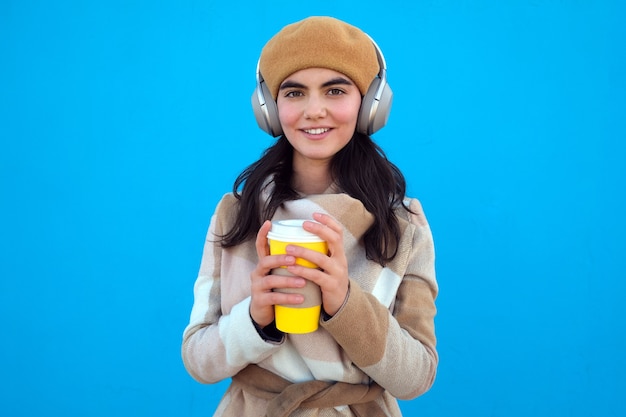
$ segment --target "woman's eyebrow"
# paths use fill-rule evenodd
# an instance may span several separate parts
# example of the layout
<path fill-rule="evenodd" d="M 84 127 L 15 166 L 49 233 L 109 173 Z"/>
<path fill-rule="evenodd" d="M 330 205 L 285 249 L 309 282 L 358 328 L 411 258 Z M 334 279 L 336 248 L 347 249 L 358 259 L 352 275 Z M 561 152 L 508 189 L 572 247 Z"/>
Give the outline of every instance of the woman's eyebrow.
<path fill-rule="evenodd" d="M 351 81 L 343 77 L 337 77 L 327 81 L 323 83 L 321 87 L 324 88 L 335 85 L 354 85 Z M 306 89 L 307 87 L 300 83 L 293 81 L 287 80 L 281 84 L 279 89 L 281 90 L 293 88 L 300 89 Z"/>
<path fill-rule="evenodd" d="M 334 85 L 353 85 L 353 83 L 349 80 L 345 78 L 341 77 L 336 77 L 322 84 L 322 87 L 328 87 Z"/>
<path fill-rule="evenodd" d="M 282 90 L 291 88 L 304 89 L 306 88 L 306 86 L 302 84 L 292 81 L 287 80 L 281 84 L 279 89 Z"/>

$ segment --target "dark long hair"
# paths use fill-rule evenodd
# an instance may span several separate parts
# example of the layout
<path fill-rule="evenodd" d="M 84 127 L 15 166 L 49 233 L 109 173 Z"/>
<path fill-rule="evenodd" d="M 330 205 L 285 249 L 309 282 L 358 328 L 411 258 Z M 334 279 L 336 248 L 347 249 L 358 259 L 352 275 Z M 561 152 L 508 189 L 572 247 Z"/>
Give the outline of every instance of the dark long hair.
<path fill-rule="evenodd" d="M 409 211 L 403 203 L 406 189 L 406 182 L 400 170 L 388 160 L 382 149 L 367 135 L 356 133 L 350 142 L 333 157 L 330 168 L 333 180 L 341 191 L 362 202 L 364 206 L 374 217 L 374 223 L 365 233 L 363 237 L 367 258 L 384 265 L 395 257 L 400 236 L 400 229 L 395 210 L 400 206 Z M 233 186 L 233 192 L 239 203 L 237 220 L 231 230 L 221 237 L 221 246 L 226 247 L 235 246 L 255 236 L 263 221 L 271 219 L 276 211 L 284 202 L 300 198 L 298 192 L 292 188 L 293 160 L 293 148 L 284 136 L 280 136 L 276 143 L 265 151 L 259 160 L 246 168 L 236 179 Z M 273 179 L 273 188 L 268 200 L 261 206 L 262 200 L 260 196 L 269 178 Z"/>

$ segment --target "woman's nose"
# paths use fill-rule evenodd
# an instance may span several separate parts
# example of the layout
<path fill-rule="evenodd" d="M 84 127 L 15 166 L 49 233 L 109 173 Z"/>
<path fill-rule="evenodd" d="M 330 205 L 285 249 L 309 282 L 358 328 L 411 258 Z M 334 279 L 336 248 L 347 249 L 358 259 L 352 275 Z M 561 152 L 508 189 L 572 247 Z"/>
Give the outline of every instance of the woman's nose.
<path fill-rule="evenodd" d="M 309 98 L 306 105 L 304 112 L 304 117 L 307 119 L 315 119 L 323 117 L 327 114 L 323 99 L 314 96 Z"/>

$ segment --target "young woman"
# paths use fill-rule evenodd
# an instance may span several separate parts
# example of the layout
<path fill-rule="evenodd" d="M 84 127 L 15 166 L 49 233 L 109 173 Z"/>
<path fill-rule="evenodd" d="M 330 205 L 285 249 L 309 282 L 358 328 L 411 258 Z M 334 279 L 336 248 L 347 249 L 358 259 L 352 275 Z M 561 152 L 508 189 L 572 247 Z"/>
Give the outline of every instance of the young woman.
<path fill-rule="evenodd" d="M 384 58 L 372 40 L 362 30 L 331 17 L 311 17 L 285 27 L 264 46 L 259 62 L 258 87 L 252 102 L 261 127 L 279 139 L 235 180 L 233 192 L 223 196 L 211 221 L 200 269 L 194 289 L 194 306 L 183 336 L 182 357 L 187 370 L 198 382 L 213 383 L 232 377 L 232 382 L 214 415 L 218 416 L 401 416 L 396 398 L 411 399 L 427 391 L 434 381 L 438 360 L 434 327 L 436 284 L 432 235 L 418 200 L 405 197 L 405 178 L 368 135 L 385 124 L 392 96 L 386 81 Z M 284 334 L 275 327 L 274 308 L 275 304 L 298 305 L 304 301 L 301 295 L 273 290 L 304 287 L 306 279 L 318 284 L 322 293 L 322 311 L 319 330 L 306 334 Z M 269 255 L 267 236 L 273 219 L 305 218 L 304 228 L 328 242 L 328 254 L 288 245 L 286 255 Z M 300 257 L 319 265 L 319 269 L 306 268 L 294 262 Z M 290 276 L 272 274 L 273 269 L 286 266 Z"/>

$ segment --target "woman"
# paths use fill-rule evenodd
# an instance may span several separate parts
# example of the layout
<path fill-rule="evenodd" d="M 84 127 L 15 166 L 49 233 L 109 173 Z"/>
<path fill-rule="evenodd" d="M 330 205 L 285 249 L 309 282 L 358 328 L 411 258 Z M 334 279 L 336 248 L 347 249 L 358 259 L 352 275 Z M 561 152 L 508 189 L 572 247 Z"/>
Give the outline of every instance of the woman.
<path fill-rule="evenodd" d="M 405 198 L 405 179 L 368 135 L 385 124 L 392 94 L 386 83 L 384 58 L 372 40 L 358 28 L 331 17 L 311 17 L 285 27 L 264 46 L 259 62 L 258 87 L 252 100 L 260 126 L 279 140 L 236 179 L 233 192 L 223 196 L 212 219 L 195 288 L 190 322 L 184 331 L 182 357 L 189 374 L 202 383 L 214 383 L 232 376 L 232 382 L 214 415 L 218 416 L 401 416 L 396 398 L 411 399 L 427 391 L 434 381 L 438 360 L 434 327 L 436 286 L 432 235 L 418 200 Z M 322 311 L 319 330 L 308 334 L 284 334 L 274 326 L 274 304 L 302 304 L 302 296 L 273 290 L 304 287 L 306 279 L 318 284 L 322 292 Z M 285 255 L 269 255 L 267 236 L 273 219 L 308 218 L 303 227 L 329 243 L 327 255 L 290 245 Z M 306 268 L 295 264 L 296 257 L 316 263 L 320 269 Z M 292 276 L 274 275 L 271 270 L 285 265 Z"/>

